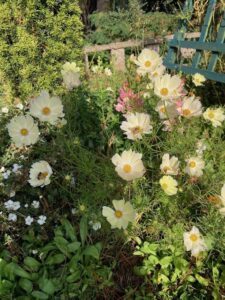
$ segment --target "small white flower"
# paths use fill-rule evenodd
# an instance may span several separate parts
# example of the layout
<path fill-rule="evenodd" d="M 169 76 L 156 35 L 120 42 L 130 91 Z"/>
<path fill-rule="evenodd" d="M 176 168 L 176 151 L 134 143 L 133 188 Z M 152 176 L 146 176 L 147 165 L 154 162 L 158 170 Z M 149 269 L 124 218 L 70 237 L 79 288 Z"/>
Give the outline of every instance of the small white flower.
<path fill-rule="evenodd" d="M 109 207 L 103 206 L 102 213 L 103 216 L 106 217 L 107 221 L 111 224 L 111 228 L 117 228 L 122 229 L 120 228 L 126 229 L 129 223 L 135 221 L 135 218 L 136 214 L 134 209 L 130 202 L 126 202 L 123 200 L 113 200 L 112 202 L 115 209 L 116 210 L 114 210 Z"/>
<path fill-rule="evenodd" d="M 29 226 L 33 223 L 34 219 L 33 217 L 29 216 L 28 215 L 25 219 L 25 224 Z"/>
<path fill-rule="evenodd" d="M 188 159 L 186 159 L 186 163 L 187 163 L 185 170 L 185 174 L 186 173 L 191 176 L 195 177 L 199 177 L 203 175 L 203 170 L 205 166 L 205 162 L 199 157 L 191 157 Z"/>
<path fill-rule="evenodd" d="M 204 119 L 211 122 L 213 126 L 213 127 L 217 127 L 222 125 L 222 123 L 225 119 L 225 115 L 223 110 L 221 107 L 216 109 L 211 108 L 207 108 L 207 109 L 203 114 Z"/>
<path fill-rule="evenodd" d="M 34 207 L 32 208 L 38 209 L 40 205 L 40 203 L 41 202 L 37 201 L 34 200 L 31 205 L 32 206 Z"/>
<path fill-rule="evenodd" d="M 196 147 L 197 145 L 196 153 L 200 156 L 202 156 L 204 151 L 208 148 L 207 147 L 203 140 L 200 140 L 198 141 Z"/>
<path fill-rule="evenodd" d="M 184 244 L 186 248 L 187 251 L 191 251 L 191 255 L 196 257 L 198 256 L 200 252 L 207 250 L 207 247 L 203 238 L 202 238 L 198 228 L 194 226 L 193 226 L 190 232 L 186 232 L 183 234 Z"/>
<path fill-rule="evenodd" d="M 144 134 L 148 134 L 152 132 L 152 127 L 150 124 L 150 117 L 148 114 L 142 113 L 130 113 L 125 116 L 126 120 L 127 121 L 123 121 L 120 127 L 124 132 L 126 135 L 128 139 L 133 140 L 142 139 L 142 137 Z"/>
<path fill-rule="evenodd" d="M 37 221 L 38 224 L 41 225 L 45 224 L 46 222 L 47 217 L 43 215 L 40 215 Z"/>
<path fill-rule="evenodd" d="M 101 229 L 101 223 L 99 222 L 92 222 L 92 224 L 91 225 L 93 230 L 96 231 L 100 229 Z"/>
<path fill-rule="evenodd" d="M 0 170 L 1 173 L 5 172 L 6 168 L 5 170 L 5 167 L 1 167 Z"/>
<path fill-rule="evenodd" d="M 179 171 L 179 162 L 178 158 L 174 156 L 170 157 L 171 156 L 167 153 L 163 155 L 162 160 L 162 164 L 160 166 L 161 172 L 168 175 L 177 175 Z"/>
<path fill-rule="evenodd" d="M 9 213 L 8 217 L 8 221 L 11 221 L 16 222 L 17 220 L 17 215 L 13 213 Z"/>
<path fill-rule="evenodd" d="M 27 208 L 30 206 L 27 204 L 25 204 L 24 207 Z"/>
<path fill-rule="evenodd" d="M 75 62 L 69 63 L 70 62 L 66 62 L 63 66 L 61 72 L 63 79 L 64 84 L 67 89 L 67 90 L 71 91 L 74 87 L 78 87 L 81 83 L 80 78 L 80 68 L 78 67 L 77 66 Z"/>
<path fill-rule="evenodd" d="M 33 163 L 30 170 L 30 179 L 27 181 L 29 182 L 31 186 L 36 187 L 40 186 L 42 187 L 47 185 L 50 184 L 50 176 L 53 174 L 51 166 L 45 161 L 38 161 L 40 162 Z"/>
<path fill-rule="evenodd" d="M 110 87 L 108 87 L 107 86 L 106 91 L 113 92 L 113 89 Z"/>
<path fill-rule="evenodd" d="M 50 97 L 49 92 L 45 90 L 42 90 L 39 96 L 32 99 L 31 98 L 30 105 L 30 114 L 35 117 L 37 117 L 40 121 L 44 122 L 48 122 L 51 124 L 56 124 L 59 118 L 65 117 L 64 116 L 63 110 L 63 106 L 60 98 L 56 96 Z"/>
<path fill-rule="evenodd" d="M 18 103 L 18 105 L 17 103 L 15 107 L 21 110 L 23 110 L 24 107 L 22 103 Z"/>
<path fill-rule="evenodd" d="M 7 180 L 11 174 L 11 171 L 9 170 L 5 171 L 7 172 L 2 173 L 4 179 Z"/>
<path fill-rule="evenodd" d="M 8 201 L 4 203 L 5 208 L 8 210 L 13 210 L 15 211 L 19 209 L 20 207 L 20 203 L 19 201 L 15 201 L 15 202 L 11 200 L 8 200 Z"/>
<path fill-rule="evenodd" d="M 145 169 L 142 160 L 142 154 L 140 153 L 135 152 L 131 150 L 125 151 L 127 150 L 123 151 L 121 155 L 117 154 L 115 154 L 112 158 L 112 162 L 116 167 L 115 169 L 119 176 L 124 179 L 124 180 L 129 181 L 139 178 L 143 176 L 145 172 Z"/>
<path fill-rule="evenodd" d="M 160 119 L 174 119 L 178 114 L 177 109 L 175 103 L 171 103 L 166 101 L 161 101 L 163 100 L 159 101 L 157 105 L 155 110 L 156 110 L 159 114 Z"/>
<path fill-rule="evenodd" d="M 9 196 L 11 197 L 15 197 L 16 193 L 14 190 L 12 192 L 11 190 Z"/>
<path fill-rule="evenodd" d="M 7 107 L 3 107 L 1 110 L 2 113 L 7 114 L 8 114 L 9 110 Z"/>
<path fill-rule="evenodd" d="M 36 255 L 38 252 L 38 250 L 34 249 L 33 251 L 32 249 L 32 254 Z"/>
<path fill-rule="evenodd" d="M 194 74 L 196 75 L 193 75 L 192 79 L 194 84 L 196 85 L 194 86 L 202 86 L 203 84 L 206 80 L 206 78 L 202 75 L 198 73 Z"/>
<path fill-rule="evenodd" d="M 20 170 L 22 167 L 22 165 L 14 164 L 13 164 L 13 168 L 12 171 L 13 173 L 17 173 L 19 169 Z"/>
<path fill-rule="evenodd" d="M 74 207 L 72 210 L 71 208 L 71 212 L 74 216 L 75 215 L 77 211 Z"/>
<path fill-rule="evenodd" d="M 112 75 L 112 71 L 108 68 L 105 68 L 104 70 L 104 74 L 107 76 L 111 76 Z"/>
<path fill-rule="evenodd" d="M 34 144 L 38 141 L 39 137 L 39 131 L 38 127 L 31 116 L 27 115 L 26 116 L 22 115 L 21 116 L 17 116 L 13 117 L 7 126 L 9 135 L 12 139 L 13 143 L 15 143 L 16 147 L 19 147 L 26 146 Z"/>

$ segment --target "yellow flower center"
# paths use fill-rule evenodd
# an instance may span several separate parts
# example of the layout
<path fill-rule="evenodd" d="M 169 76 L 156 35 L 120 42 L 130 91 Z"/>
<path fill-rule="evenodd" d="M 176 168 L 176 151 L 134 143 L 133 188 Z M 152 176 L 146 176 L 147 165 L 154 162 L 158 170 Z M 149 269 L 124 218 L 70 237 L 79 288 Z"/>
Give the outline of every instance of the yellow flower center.
<path fill-rule="evenodd" d="M 121 218 L 123 216 L 123 212 L 119 210 L 116 210 L 115 213 L 114 213 L 117 218 Z"/>
<path fill-rule="evenodd" d="M 221 198 L 220 200 L 219 196 L 210 195 L 209 197 L 208 195 L 208 201 L 216 205 L 221 204 Z"/>
<path fill-rule="evenodd" d="M 166 166 L 163 168 L 164 173 L 167 173 L 170 169 L 170 167 Z"/>
<path fill-rule="evenodd" d="M 191 113 L 192 112 L 188 109 L 184 109 L 183 112 L 184 117 L 185 116 L 189 116 Z"/>
<path fill-rule="evenodd" d="M 131 130 L 134 135 L 141 133 L 143 133 L 143 129 L 139 126 L 132 128 Z"/>
<path fill-rule="evenodd" d="M 167 96 L 169 94 L 169 90 L 166 88 L 162 88 L 160 92 L 162 96 Z"/>
<path fill-rule="evenodd" d="M 189 163 L 189 167 L 191 168 L 195 168 L 196 166 L 196 162 L 192 161 Z"/>
<path fill-rule="evenodd" d="M 123 167 L 123 171 L 126 173 L 130 173 L 132 169 L 130 165 L 129 164 L 125 164 Z"/>
<path fill-rule="evenodd" d="M 214 112 L 210 111 L 212 112 L 209 112 L 208 116 L 210 119 L 214 119 L 215 115 Z"/>
<path fill-rule="evenodd" d="M 146 61 L 145 64 L 146 69 L 147 68 L 151 67 L 151 62 L 150 61 Z"/>
<path fill-rule="evenodd" d="M 48 172 L 41 172 L 39 173 L 37 178 L 39 179 L 37 180 L 43 180 L 48 176 Z"/>
<path fill-rule="evenodd" d="M 168 187 L 168 184 L 164 183 L 163 182 L 162 187 L 165 191 Z"/>
<path fill-rule="evenodd" d="M 48 116 L 51 112 L 50 108 L 48 107 L 44 107 L 42 110 L 43 115 L 44 115 Z"/>
<path fill-rule="evenodd" d="M 164 106 L 160 108 L 160 112 L 163 113 L 167 112 L 166 111 L 166 110 L 165 106 Z"/>
<path fill-rule="evenodd" d="M 192 234 L 191 233 L 190 238 L 192 242 L 196 242 L 198 239 L 198 235 L 194 234 Z"/>
<path fill-rule="evenodd" d="M 29 132 L 28 131 L 26 128 L 22 128 L 20 131 L 21 135 L 23 136 L 27 136 Z"/>

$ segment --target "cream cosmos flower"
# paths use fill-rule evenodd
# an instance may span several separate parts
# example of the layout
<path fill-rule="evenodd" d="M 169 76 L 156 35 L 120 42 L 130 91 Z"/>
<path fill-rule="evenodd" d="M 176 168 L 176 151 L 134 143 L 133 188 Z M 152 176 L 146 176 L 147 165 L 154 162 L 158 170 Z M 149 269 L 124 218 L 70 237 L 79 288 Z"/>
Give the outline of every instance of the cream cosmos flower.
<path fill-rule="evenodd" d="M 142 113 L 130 113 L 125 116 L 126 120 L 127 121 L 123 121 L 121 126 L 120 127 L 125 133 L 128 139 L 133 140 L 142 139 L 143 134 L 147 134 L 151 133 L 152 129 L 152 127 L 150 124 L 150 117 L 148 114 Z"/>
<path fill-rule="evenodd" d="M 224 112 L 222 108 L 212 109 L 214 108 L 207 108 L 207 109 L 203 114 L 204 119 L 212 122 L 212 125 L 215 127 L 221 126 L 223 121 L 225 120 L 225 117 Z"/>
<path fill-rule="evenodd" d="M 198 73 L 194 74 L 196 75 L 193 75 L 192 79 L 194 84 L 196 85 L 194 86 L 202 86 L 203 84 L 206 80 L 206 78 L 202 75 Z"/>
<path fill-rule="evenodd" d="M 189 175 L 193 177 L 199 177 L 203 175 L 203 170 L 205 166 L 205 162 L 199 157 L 191 157 L 188 159 L 186 159 L 186 163 L 187 163 L 185 170 L 185 172 Z"/>
<path fill-rule="evenodd" d="M 157 105 L 155 110 L 159 113 L 160 120 L 161 119 L 174 119 L 178 114 L 176 107 L 176 104 L 174 103 L 169 102 L 165 101 L 159 101 Z"/>
<path fill-rule="evenodd" d="M 162 64 L 162 59 L 156 51 L 144 48 L 138 57 L 137 60 L 134 60 L 135 64 L 138 66 L 137 73 L 143 75 L 150 73 L 154 70 L 156 69 L 156 67 Z"/>
<path fill-rule="evenodd" d="M 176 75 L 172 76 L 168 74 L 166 74 L 162 76 L 155 79 L 154 84 L 155 88 L 154 89 L 155 94 L 163 100 L 171 100 L 176 99 L 182 96 L 182 90 L 183 82 L 180 78 L 180 77 Z"/>
<path fill-rule="evenodd" d="M 170 157 L 171 156 L 167 153 L 163 155 L 162 160 L 162 165 L 161 163 L 160 168 L 162 172 L 163 173 L 169 175 L 177 175 L 179 171 L 179 163 L 178 158 L 174 156 Z"/>
<path fill-rule="evenodd" d="M 157 66 L 156 67 L 153 71 L 152 69 L 152 71 L 149 75 L 149 79 L 151 79 L 153 81 L 157 78 L 161 77 L 165 72 L 166 71 L 166 67 L 162 64 Z"/>
<path fill-rule="evenodd" d="M 20 115 L 22 116 L 17 116 L 13 117 L 7 126 L 9 134 L 9 135 L 12 139 L 13 143 L 18 147 L 26 146 L 29 145 L 34 144 L 38 141 L 39 137 L 39 132 L 38 127 L 31 116 L 28 115 L 24 116 Z"/>
<path fill-rule="evenodd" d="M 196 257 L 198 256 L 200 252 L 207 250 L 207 247 L 203 238 L 202 238 L 198 228 L 194 226 L 193 226 L 190 232 L 186 232 L 183 234 L 184 244 L 186 248 L 187 251 L 191 251 L 191 255 Z"/>
<path fill-rule="evenodd" d="M 192 97 L 184 97 L 183 102 L 182 100 L 181 115 L 186 118 L 197 117 L 201 115 L 202 113 L 202 105 L 198 98 L 195 98 L 195 96 L 190 96 Z"/>
<path fill-rule="evenodd" d="M 42 187 L 47 185 L 50 184 L 50 176 L 53 174 L 51 166 L 49 165 L 47 161 L 38 161 L 40 162 L 33 163 L 30 170 L 30 178 L 28 182 L 32 185 L 30 186 L 36 187 L 40 186 Z"/>
<path fill-rule="evenodd" d="M 62 75 L 64 84 L 67 89 L 67 90 L 71 90 L 75 87 L 77 87 L 81 84 L 80 77 L 80 68 L 78 67 L 77 66 L 75 62 L 69 63 L 70 62 L 66 62 L 62 67 L 61 73 Z"/>
<path fill-rule="evenodd" d="M 51 98 L 47 90 L 42 90 L 39 96 L 35 98 L 33 98 L 30 102 L 30 114 L 35 117 L 39 118 L 40 121 L 47 122 L 54 124 L 58 121 L 58 119 L 63 117 L 64 116 L 62 103 L 59 97 L 54 96 L 52 97 Z"/>
<path fill-rule="evenodd" d="M 130 222 L 134 222 L 136 213 L 135 212 L 130 202 L 126 202 L 123 200 L 113 200 L 112 202 L 115 209 L 115 210 L 105 206 L 103 207 L 102 212 L 103 216 L 106 217 L 107 221 L 111 224 L 111 228 L 117 228 L 122 229 L 120 228 L 126 229 L 129 223 Z"/>
<path fill-rule="evenodd" d="M 129 151 L 123 151 L 122 155 L 116 154 L 112 157 L 112 162 L 116 167 L 115 169 L 119 176 L 124 179 L 124 180 L 129 181 L 139 178 L 143 176 L 145 172 L 145 169 L 143 163 L 141 159 L 143 154 L 135 152 L 131 150 L 127 150 Z"/>
<path fill-rule="evenodd" d="M 164 176 L 160 179 L 159 183 L 160 182 L 161 187 L 166 194 L 172 196 L 170 195 L 174 195 L 176 194 L 178 189 L 177 188 L 178 183 L 177 182 L 175 179 L 170 176 Z"/>

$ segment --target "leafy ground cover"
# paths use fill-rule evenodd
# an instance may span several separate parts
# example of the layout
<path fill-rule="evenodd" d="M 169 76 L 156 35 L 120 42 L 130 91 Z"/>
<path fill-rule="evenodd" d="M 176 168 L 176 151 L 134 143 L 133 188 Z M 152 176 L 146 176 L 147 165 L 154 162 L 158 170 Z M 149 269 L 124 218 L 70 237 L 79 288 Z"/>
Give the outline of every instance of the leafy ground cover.
<path fill-rule="evenodd" d="M 90 81 L 86 82 L 80 75 L 81 71 L 74 62 L 62 64 L 60 95 L 41 90 L 35 97 L 26 98 L 23 102 L 10 105 L 1 102 L 0 151 L 1 240 L 0 251 L 0 299 L 208 299 L 222 299 L 225 292 L 225 278 L 224 251 L 225 243 L 224 224 L 225 183 L 224 150 L 224 108 L 218 104 L 218 93 L 212 106 L 208 97 L 212 84 L 197 74 L 193 77 L 180 74 L 167 74 L 158 53 L 144 49 L 138 57 L 132 56 L 127 63 L 127 74 L 117 74 L 109 67 L 97 66 L 93 68 Z"/>

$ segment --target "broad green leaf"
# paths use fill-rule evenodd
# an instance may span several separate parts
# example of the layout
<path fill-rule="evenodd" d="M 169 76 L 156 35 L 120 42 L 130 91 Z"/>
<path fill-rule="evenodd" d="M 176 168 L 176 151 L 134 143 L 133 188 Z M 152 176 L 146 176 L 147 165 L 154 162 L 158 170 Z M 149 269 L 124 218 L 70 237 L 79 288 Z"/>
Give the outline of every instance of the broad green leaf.
<path fill-rule="evenodd" d="M 55 255 L 51 255 L 47 258 L 46 263 L 47 264 L 52 265 L 56 264 L 60 264 L 66 259 L 65 255 L 61 254 L 57 254 Z"/>
<path fill-rule="evenodd" d="M 99 260 L 100 253 L 98 249 L 97 250 L 96 246 L 92 245 L 87 247 L 86 247 L 84 251 L 83 250 L 83 254 L 87 256 L 91 256 L 98 260 Z"/>
<path fill-rule="evenodd" d="M 53 295 L 55 291 L 55 287 L 52 281 L 44 277 L 40 279 L 39 282 L 39 288 L 44 292 L 49 295 Z"/>
<path fill-rule="evenodd" d="M 80 236 L 82 244 L 83 246 L 85 242 L 88 234 L 88 229 L 87 218 L 84 216 L 83 216 L 80 222 Z"/>
<path fill-rule="evenodd" d="M 207 279 L 203 277 L 198 274 L 196 274 L 195 277 L 199 283 L 203 285 L 204 286 L 208 286 L 209 284 L 209 283 L 208 279 Z"/>
<path fill-rule="evenodd" d="M 32 257 L 26 257 L 24 260 L 24 264 L 32 270 L 37 271 L 38 271 L 39 267 L 40 267 L 41 263 L 37 261 L 37 260 Z"/>
<path fill-rule="evenodd" d="M 45 300 L 49 299 L 49 297 L 46 293 L 39 291 L 34 291 L 30 294 L 36 299 L 41 300 Z"/>
<path fill-rule="evenodd" d="M 68 249 L 67 245 L 70 243 L 62 237 L 60 236 L 58 236 L 54 238 L 55 243 L 59 250 L 67 256 L 70 257 L 69 252 L 68 254 Z"/>
<path fill-rule="evenodd" d="M 68 246 L 68 247 L 69 252 L 73 252 L 72 253 L 77 251 L 80 247 L 81 243 L 79 242 L 72 242 L 74 243 L 70 243 Z"/>
<path fill-rule="evenodd" d="M 20 287 L 28 293 L 31 293 L 33 289 L 33 285 L 31 281 L 27 279 L 23 278 L 22 277 L 19 281 L 19 283 Z"/>
<path fill-rule="evenodd" d="M 172 261 L 172 257 L 170 256 L 165 256 L 167 257 L 163 257 L 159 262 L 159 263 L 162 267 L 163 268 L 167 268 L 170 264 Z"/>
<path fill-rule="evenodd" d="M 74 227 L 71 224 L 67 219 L 63 219 L 62 221 L 61 219 L 61 222 L 64 227 L 66 232 L 66 236 L 72 240 L 70 241 L 75 241 L 77 240 Z"/>

